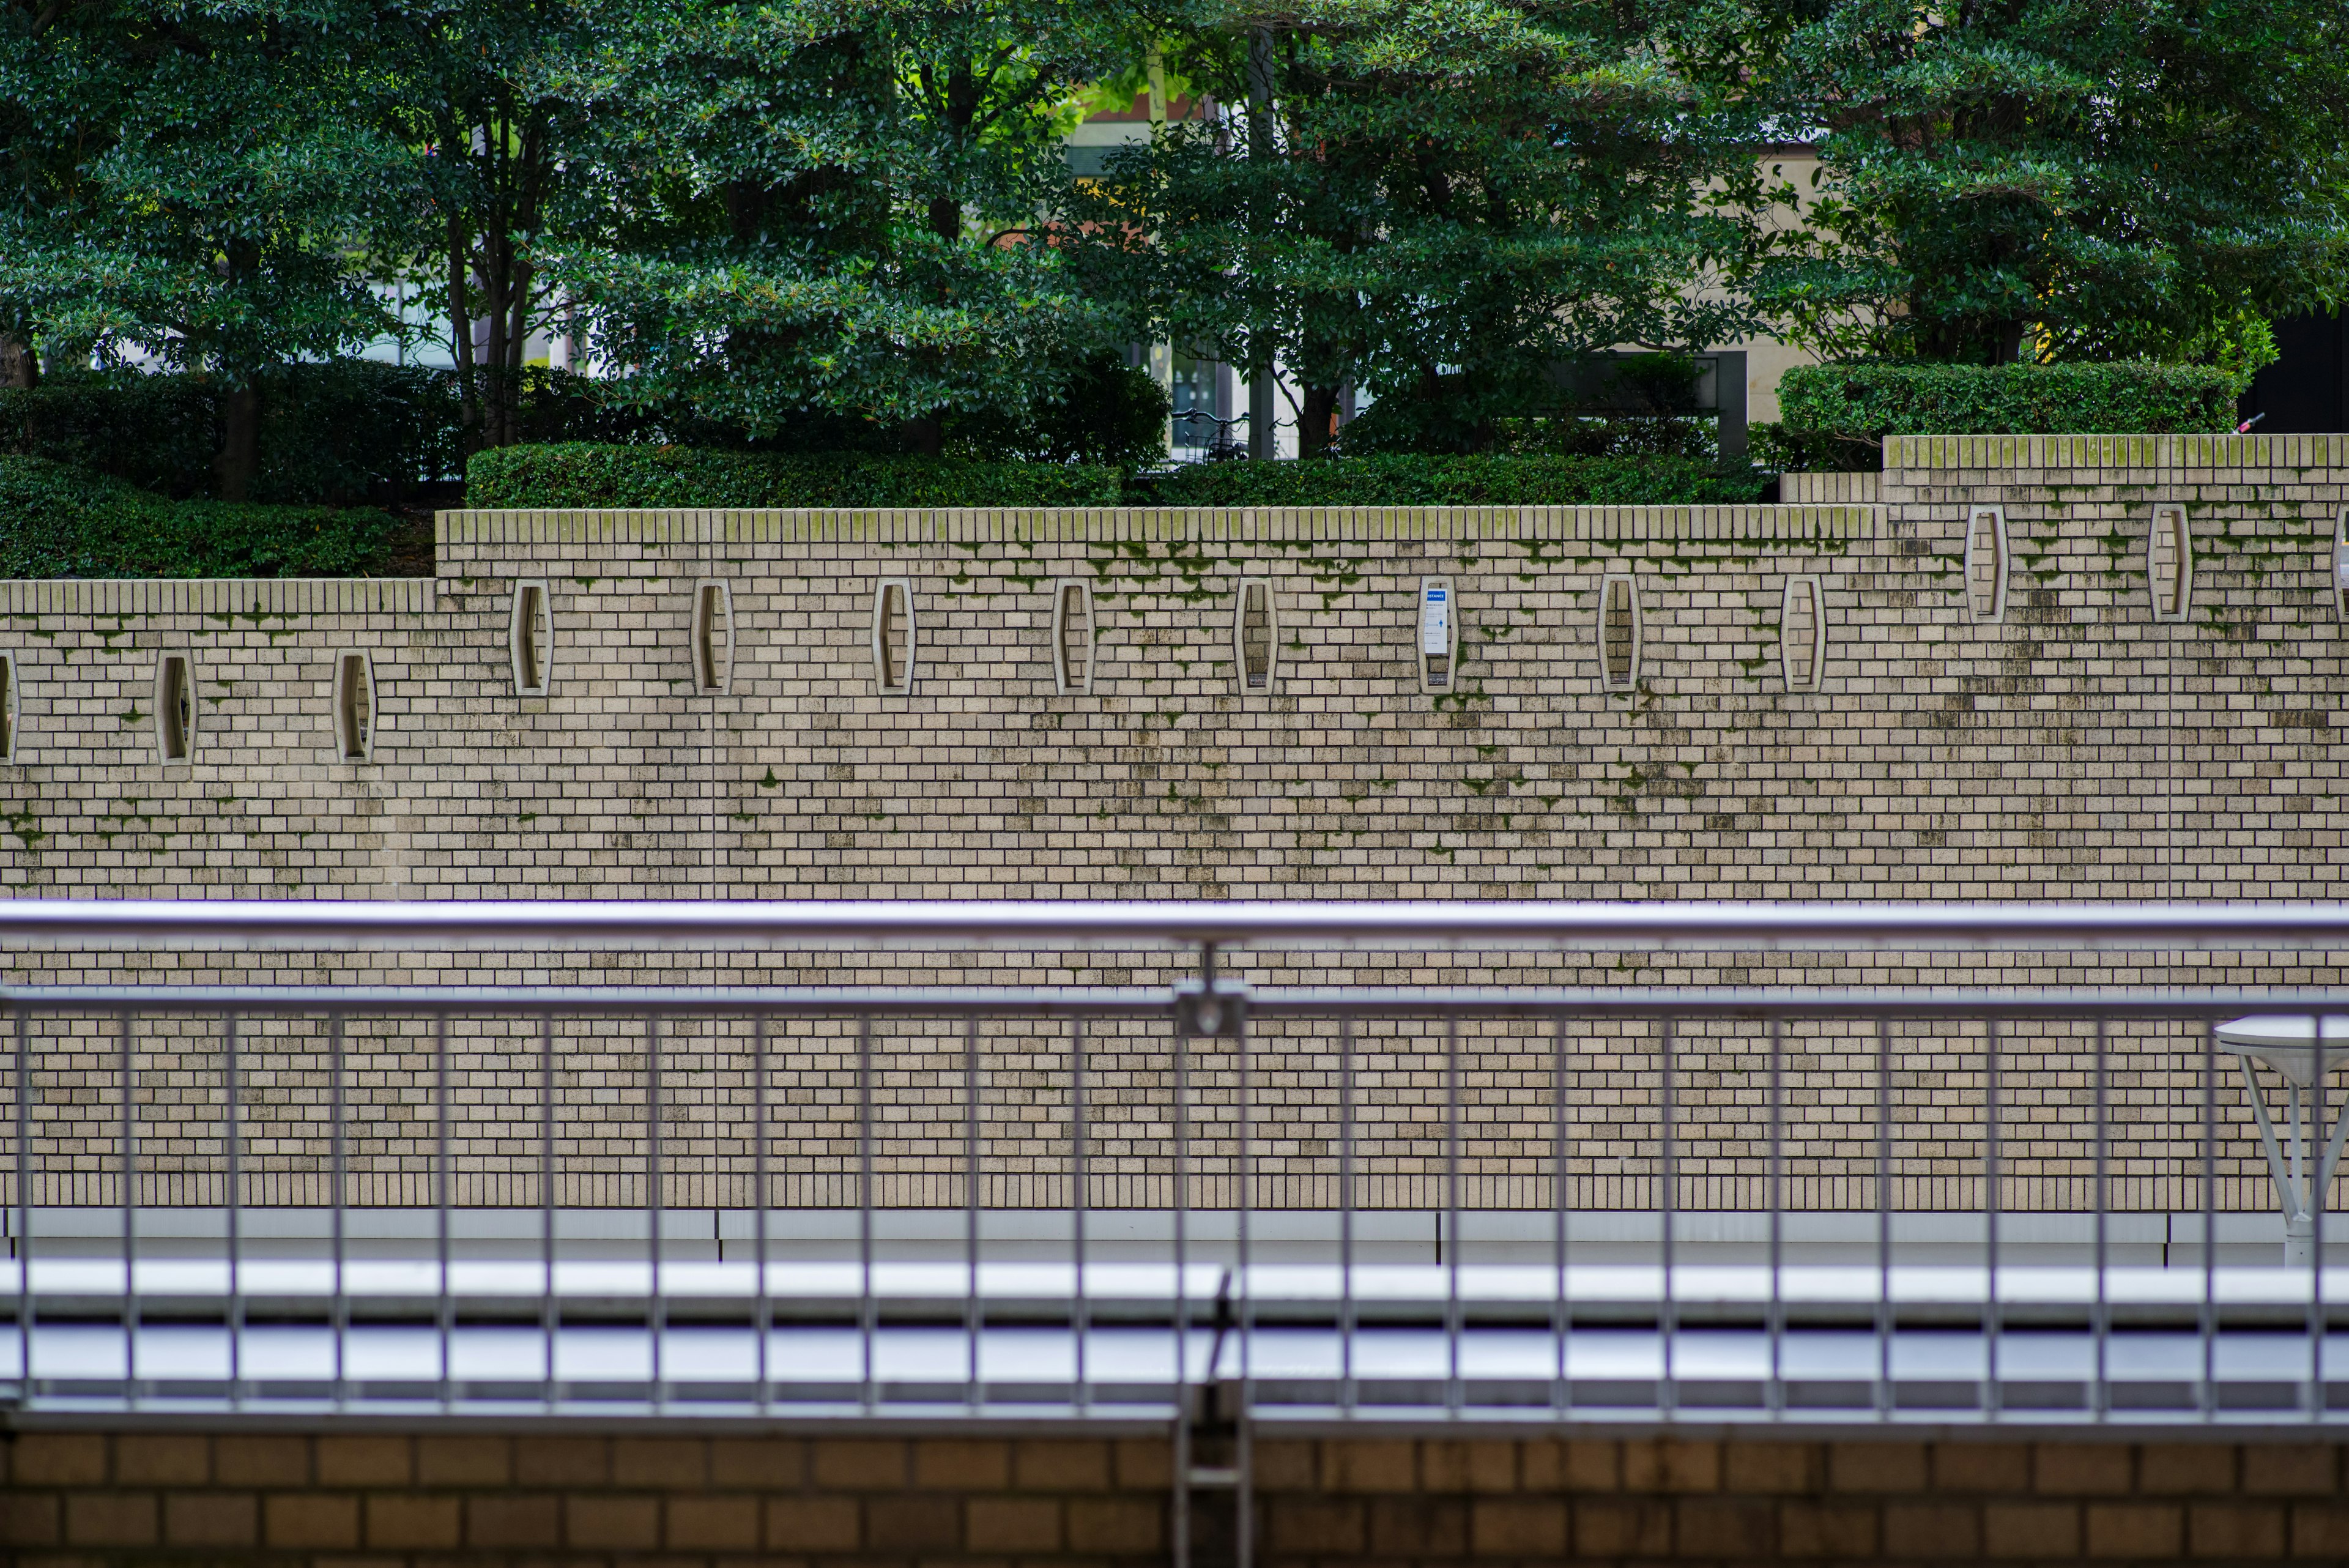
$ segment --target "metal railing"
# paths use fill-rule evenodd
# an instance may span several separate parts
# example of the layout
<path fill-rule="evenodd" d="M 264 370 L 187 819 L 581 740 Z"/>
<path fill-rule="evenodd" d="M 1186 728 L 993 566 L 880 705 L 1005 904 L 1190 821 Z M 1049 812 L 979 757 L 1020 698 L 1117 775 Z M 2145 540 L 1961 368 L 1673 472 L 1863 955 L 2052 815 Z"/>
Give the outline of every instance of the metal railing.
<path fill-rule="evenodd" d="M 877 961 L 894 944 L 1051 950 L 1088 942 L 1196 954 L 1196 975 L 1128 986 L 599 987 L 44 985 L 8 987 L 12 1355 L 0 1349 L 0 1395 L 28 1409 L 968 1419 L 1156 1425 L 1238 1449 L 1265 1423 L 2321 1424 L 2349 1416 L 2340 1270 L 2324 1260 L 2326 1193 L 2343 1143 L 2326 1090 L 2349 989 L 1248 985 L 1231 963 L 1317 943 L 1390 944 L 1445 955 L 1497 948 L 1891 950 L 2158 949 L 2349 950 L 2349 909 L 1423 905 L 1420 906 L 16 904 L 0 906 L 0 940 L 86 954 L 110 942 L 328 950 L 846 944 Z M 2161 1202 L 2123 1209 L 2116 1084 L 2151 1076 L 2155 1173 Z M 2297 1262 L 2237 1197 L 2261 1156 L 2308 1225 Z M 2242 1014 L 2308 1021 L 2306 1063 L 2232 1044 L 2221 1028 Z M 2267 1115 L 2254 1060 L 2307 1072 L 2288 1156 Z M 2012 1210 L 2023 1163 L 2085 1199 L 2076 1216 Z M 1619 1101 L 1637 1157 L 1595 1155 L 1584 1121 Z M 1839 1166 L 1841 1208 L 1791 1200 L 1822 1163 Z M 113 1207 L 44 1199 L 65 1170 Z M 385 1062 L 415 1065 L 392 1125 Z M 1967 1208 L 1929 1199 L 1965 1165 Z"/>

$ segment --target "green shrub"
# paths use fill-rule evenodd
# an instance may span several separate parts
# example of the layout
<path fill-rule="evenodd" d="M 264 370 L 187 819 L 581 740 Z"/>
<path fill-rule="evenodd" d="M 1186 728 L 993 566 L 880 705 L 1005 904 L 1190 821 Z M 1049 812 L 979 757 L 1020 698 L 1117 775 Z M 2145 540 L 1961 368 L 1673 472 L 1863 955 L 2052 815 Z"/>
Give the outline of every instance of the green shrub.
<path fill-rule="evenodd" d="M 1172 409 L 1167 393 L 1145 370 L 1131 367 L 1113 353 L 1080 365 L 1060 396 L 1015 417 L 988 410 L 950 413 L 944 418 L 944 449 L 952 455 L 979 458 L 1009 457 L 1036 462 L 1097 463 L 1131 471 L 1159 461 L 1165 421 Z"/>
<path fill-rule="evenodd" d="M 1874 471 L 1881 469 L 1881 436 L 1847 436 L 1832 431 L 1792 429 L 1781 422 L 1757 422 L 1748 426 L 1749 456 L 1757 466 L 1775 472 L 1847 472 Z"/>
<path fill-rule="evenodd" d="M 1129 502 L 1172 506 L 1308 506 L 1677 504 L 1750 504 L 1759 499 L 1766 476 L 1753 471 L 1726 470 L 1687 456 L 1444 455 L 1397 453 L 1304 462 L 1229 462 L 1191 465 L 1138 479 L 1129 487 Z"/>
<path fill-rule="evenodd" d="M 1786 371 L 1778 389 L 1785 431 L 1772 437 L 1777 455 L 1803 461 L 1839 461 L 1852 441 L 1877 448 L 1886 434 L 2025 434 L 2208 432 L 2232 430 L 2243 377 L 2214 367 L 2129 362 L 2084 364 L 1971 366 L 1880 362 L 1796 367 Z M 1812 436 L 1837 437 L 1846 446 L 1820 448 Z"/>
<path fill-rule="evenodd" d="M 450 372 L 356 359 L 281 366 L 263 378 L 258 467 L 252 489 L 255 502 L 353 503 L 373 495 L 393 500 L 413 493 L 420 481 L 458 472 L 459 404 Z M 211 493 L 212 459 L 220 444 L 218 382 L 203 375 L 69 370 L 51 373 L 35 389 L 0 390 L 0 452 L 42 458 L 119 479 L 142 489 L 182 498 Z"/>
<path fill-rule="evenodd" d="M 360 576 L 382 571 L 388 561 L 396 523 L 388 514 L 377 510 L 172 500 L 113 478 L 37 458 L 0 455 L 0 577 L 97 577 Z"/>
<path fill-rule="evenodd" d="M 218 445 L 214 395 L 202 379 L 192 376 L 65 370 L 49 372 L 34 389 L 0 389 L 0 452 L 46 459 L 169 495 L 201 494 L 210 484 L 210 465 Z"/>
<path fill-rule="evenodd" d="M 690 507 L 792 508 L 817 507 L 904 508 L 1110 505 L 1119 499 L 1119 474 L 1110 467 L 847 453 L 794 454 L 730 452 L 698 448 L 567 443 L 487 450 L 473 456 L 467 473 L 469 506 L 560 509 Z"/>

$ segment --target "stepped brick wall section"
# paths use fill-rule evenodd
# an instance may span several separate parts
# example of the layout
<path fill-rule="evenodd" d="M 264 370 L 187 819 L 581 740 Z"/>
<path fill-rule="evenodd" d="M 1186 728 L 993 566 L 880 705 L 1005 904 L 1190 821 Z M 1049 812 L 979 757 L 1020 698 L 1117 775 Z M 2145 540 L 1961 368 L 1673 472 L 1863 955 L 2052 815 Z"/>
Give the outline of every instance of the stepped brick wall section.
<path fill-rule="evenodd" d="M 432 583 L 0 584 L 0 649 L 15 659 L 15 761 L 0 767 L 0 888 L 18 897 L 847 898 L 2312 898 L 2337 897 L 2348 816 L 2338 710 L 2344 642 L 2327 556 L 2349 488 L 2349 437 L 1892 438 L 1876 486 L 1818 475 L 1816 504 L 1714 509 L 444 514 Z M 1165 953 L 979 957 L 386 954 L 10 953 L 8 979 L 585 981 L 1157 980 Z M 1260 983 L 1379 979 L 1666 984 L 1950 979 L 1946 957 L 1892 954 L 1839 968 L 1818 955 L 1529 954 L 1497 960 L 1235 954 Z M 1643 1030 L 1600 1027 L 1569 1042 L 1569 1201 L 1640 1208 L 1654 1201 L 1656 1051 Z M 2150 1026 L 2116 1032 L 2114 1155 L 2122 1207 L 2199 1208 L 2199 1037 Z M 1894 1096 L 1897 1203 L 1931 1209 L 1980 1204 L 1980 1033 L 1906 1031 Z M 1792 1197 L 1810 1207 L 1872 1207 L 1874 1038 L 1838 1025 L 1789 1037 Z M 1470 1203 L 1546 1208 L 1555 1160 L 1547 1033 L 1521 1024 L 1469 1033 Z M 1685 1207 L 1753 1207 L 1765 1198 L 1759 1034 L 1723 1025 L 1682 1040 Z M 664 1056 L 676 1202 L 713 1207 L 750 1199 L 746 1031 L 680 1026 Z M 640 1203 L 643 1046 L 638 1032 L 605 1026 L 565 1040 L 558 1083 L 566 1202 Z M 86 1020 L 40 1032 L 35 1124 L 40 1201 L 117 1202 L 111 1025 Z M 206 1031 L 158 1023 L 139 1040 L 142 1202 L 218 1201 L 219 1054 Z M 2085 1033 L 2044 1028 L 2007 1039 L 2012 1207 L 2062 1210 L 2085 1203 Z M 1009 1028 L 982 1041 L 989 1200 L 1064 1202 L 1065 1038 Z M 460 1202 L 535 1203 L 535 1039 L 462 1027 L 451 1104 L 464 1148 Z M 959 1203 L 960 1048 L 951 1031 L 905 1027 L 883 1043 L 886 1201 Z M 290 1023 L 250 1033 L 251 1201 L 318 1202 L 325 1159 L 322 1032 Z M 433 1076 L 429 1039 L 388 1026 L 354 1034 L 355 1197 L 422 1202 Z M 1365 1046 L 1366 1204 L 1434 1202 L 1441 1040 L 1406 1030 Z M 1335 1069 L 1327 1031 L 1261 1034 L 1256 1058 L 1286 1142 L 1257 1150 L 1266 1203 L 1334 1203 Z M 1099 1202 L 1164 1202 L 1168 1083 L 1161 1033 L 1095 1043 Z M 816 1030 L 776 1062 L 778 1194 L 843 1201 L 843 1036 Z M 2000 981 L 2333 982 L 2339 955 L 2004 955 Z M 2003 506 L 2012 548 L 2004 622 L 1972 620 L 1961 579 L 1969 511 Z M 2145 561 L 2155 506 L 2187 506 L 2196 564 L 2186 618 L 2155 619 Z M 1054 585 L 1086 584 L 1096 616 L 1090 693 L 1061 693 L 1051 663 Z M 1460 629 L 1456 685 L 1421 690 L 1414 606 L 1427 576 L 1449 578 Z M 1793 580 L 1812 582 L 1827 628 L 1816 690 L 1789 690 L 1777 624 Z M 335 756 L 334 667 L 352 650 L 372 660 L 376 734 L 368 761 Z M 880 691 L 872 653 L 875 590 L 902 579 L 916 622 L 910 691 Z M 193 756 L 157 760 L 154 676 L 167 652 L 189 659 L 198 697 Z M 518 696 L 509 632 L 522 583 L 543 585 L 552 616 L 549 690 Z M 1261 691 L 1237 678 L 1234 603 L 1247 578 L 1269 585 L 1278 665 Z M 1609 575 L 1629 574 L 1640 614 L 1638 666 L 1624 690 L 1604 684 L 1599 605 Z M 2226 1091 L 2221 1207 L 2269 1206 L 2240 1096 Z M 694 605 L 710 583 L 727 587 L 733 626 L 722 691 L 696 690 Z M 1203 1061 L 1204 1137 L 1229 1137 L 1229 1063 Z"/>
<path fill-rule="evenodd" d="M 1169 1550 L 1169 1444 L 1152 1438 L 916 1438 L 617 1435 L 609 1430 L 216 1432 L 185 1425 L 166 1431 L 35 1430 L 0 1441 L 0 1548 L 26 1568 L 113 1568 L 164 1562 L 382 1566 L 802 1563 L 807 1568 L 1166 1563 Z M 2318 1438 L 2246 1442 L 2214 1436 L 2209 1441 L 1793 1439 L 1259 1438 L 1256 1449 L 1257 1559 L 1285 1568 L 1327 1563 L 2338 1563 L 2349 1555 L 2342 1445 Z M 1217 1561 L 1212 1523 L 1203 1518 L 1200 1562 Z"/>

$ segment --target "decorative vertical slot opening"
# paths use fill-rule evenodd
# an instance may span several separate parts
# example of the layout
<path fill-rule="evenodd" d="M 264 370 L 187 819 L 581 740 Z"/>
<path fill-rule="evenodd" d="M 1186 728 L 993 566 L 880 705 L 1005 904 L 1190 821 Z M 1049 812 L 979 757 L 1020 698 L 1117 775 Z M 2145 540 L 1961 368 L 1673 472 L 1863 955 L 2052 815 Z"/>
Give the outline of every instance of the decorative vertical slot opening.
<path fill-rule="evenodd" d="M 2187 511 L 2182 505 L 2166 504 L 2154 507 L 2148 538 L 2147 574 L 2156 621 L 2180 622 L 2186 619 L 2189 605 L 2193 570 L 2191 540 Z"/>
<path fill-rule="evenodd" d="M 1422 691 L 1436 693 L 1451 691 L 1455 678 L 1457 642 L 1457 617 L 1452 581 L 1447 577 L 1423 577 L 1419 589 L 1418 658 Z"/>
<path fill-rule="evenodd" d="M 514 594 L 510 636 L 513 678 L 517 694 L 524 697 L 545 696 L 551 686 L 553 643 L 550 593 L 544 580 L 518 582 Z"/>
<path fill-rule="evenodd" d="M 375 728 L 375 698 L 369 656 L 363 652 L 345 652 L 336 659 L 334 686 L 334 704 L 337 756 L 344 762 L 364 762 L 370 759 Z"/>
<path fill-rule="evenodd" d="M 1236 600 L 1234 628 L 1234 650 L 1239 687 L 1243 691 L 1268 692 L 1273 686 L 1277 655 L 1277 621 L 1269 582 L 1259 578 L 1243 578 Z"/>
<path fill-rule="evenodd" d="M 1609 575 L 1602 578 L 1599 630 L 1602 685 L 1608 690 L 1629 691 L 1637 688 L 1640 655 L 1641 629 L 1640 610 L 1633 580 L 1629 575 Z"/>
<path fill-rule="evenodd" d="M 882 693 L 905 694 L 911 691 L 916 650 L 916 631 L 908 578 L 884 579 L 876 588 L 873 612 L 872 646 L 875 681 Z"/>
<path fill-rule="evenodd" d="M 1971 618 L 1977 623 L 2002 623 L 2006 607 L 2009 552 L 2007 527 L 2002 507 L 1979 507 L 1972 510 L 1969 519 L 1964 558 L 1964 579 Z"/>
<path fill-rule="evenodd" d="M 190 658 L 183 655 L 164 655 L 159 665 L 156 686 L 157 742 L 160 759 L 166 763 L 185 762 L 191 759 L 196 727 L 194 687 Z"/>
<path fill-rule="evenodd" d="M 1826 649 L 1826 626 L 1820 579 L 1806 576 L 1787 578 L 1782 600 L 1779 653 L 1783 677 L 1789 691 L 1817 691 L 1823 670 Z"/>
<path fill-rule="evenodd" d="M 0 652 L 0 764 L 14 763 L 19 727 L 17 669 L 13 653 Z"/>
<path fill-rule="evenodd" d="M 730 587 L 723 582 L 705 580 L 696 586 L 691 631 L 695 689 L 704 694 L 720 694 L 730 690 L 734 640 L 731 618 Z"/>
<path fill-rule="evenodd" d="M 1090 694 L 1092 689 L 1094 630 L 1092 602 L 1089 585 L 1078 580 L 1055 585 L 1051 631 L 1056 692 L 1061 695 Z"/>
<path fill-rule="evenodd" d="M 2336 611 L 2336 619 L 2349 620 L 2349 506 L 2344 506 L 2338 514 L 2331 546 L 2330 572 Z"/>

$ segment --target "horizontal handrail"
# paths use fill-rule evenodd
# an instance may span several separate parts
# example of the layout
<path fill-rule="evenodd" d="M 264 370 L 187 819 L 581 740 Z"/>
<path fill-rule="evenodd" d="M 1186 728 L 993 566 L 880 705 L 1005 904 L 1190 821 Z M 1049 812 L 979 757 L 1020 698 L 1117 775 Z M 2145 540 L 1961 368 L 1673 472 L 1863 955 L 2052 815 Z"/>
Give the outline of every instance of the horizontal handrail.
<path fill-rule="evenodd" d="M 748 941 L 778 944 L 916 942 L 1031 947 L 1040 943 L 1118 944 L 1410 943 L 1465 948 L 1532 944 L 1610 950 L 1664 947 L 1744 950 L 1971 947 L 2349 947 L 2349 903 L 2117 904 L 1425 901 L 1338 902 L 893 901 L 411 901 L 13 899 L 0 902 L 0 940 L 43 942 L 190 940 L 331 948 L 364 944 L 466 944 L 523 941 L 560 945 Z"/>
<path fill-rule="evenodd" d="M 1175 1002 L 1174 988 L 750 987 L 481 987 L 0 985 L 0 1012 L 299 1015 L 341 1013 L 419 1016 L 501 1015 L 535 1020 L 544 1015 L 702 1016 L 785 1014 L 802 1016 L 1161 1018 Z M 1309 987 L 1257 990 L 1226 982 L 1253 1018 L 1502 1018 L 1940 1020 L 2229 1019 L 2249 1013 L 2292 1017 L 2349 1018 L 2349 990 L 2097 990 L 2086 987 L 2003 991 L 1925 988 L 1456 988 Z"/>

